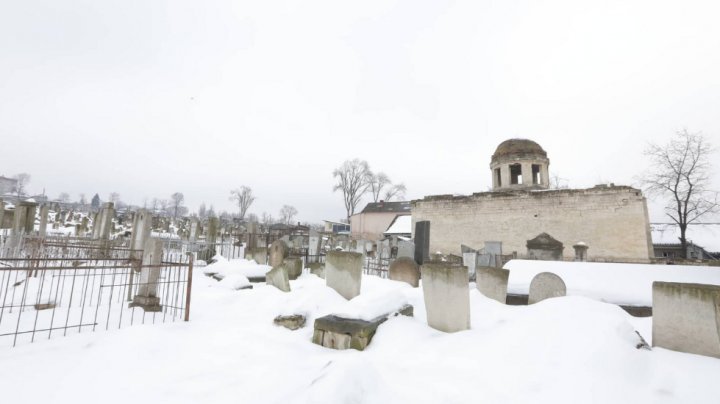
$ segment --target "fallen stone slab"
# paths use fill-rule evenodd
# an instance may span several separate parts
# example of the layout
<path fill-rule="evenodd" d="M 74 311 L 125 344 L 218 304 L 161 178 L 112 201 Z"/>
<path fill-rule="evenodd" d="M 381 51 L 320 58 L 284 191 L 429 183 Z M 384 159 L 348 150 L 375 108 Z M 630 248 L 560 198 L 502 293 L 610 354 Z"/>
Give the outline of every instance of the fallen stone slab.
<path fill-rule="evenodd" d="M 369 321 L 357 319 L 350 319 L 332 315 L 322 317 L 315 320 L 313 337 L 312 342 L 318 345 L 328 348 L 340 350 L 349 349 L 364 350 L 370 343 L 379 325 L 386 321 L 389 317 L 398 315 L 413 316 L 413 306 L 406 304 L 397 310 L 378 317 Z"/>
<path fill-rule="evenodd" d="M 305 326 L 306 320 L 305 316 L 297 314 L 295 315 L 284 316 L 282 315 L 278 316 L 274 319 L 274 323 L 279 326 L 281 326 L 291 330 L 296 330 Z"/>

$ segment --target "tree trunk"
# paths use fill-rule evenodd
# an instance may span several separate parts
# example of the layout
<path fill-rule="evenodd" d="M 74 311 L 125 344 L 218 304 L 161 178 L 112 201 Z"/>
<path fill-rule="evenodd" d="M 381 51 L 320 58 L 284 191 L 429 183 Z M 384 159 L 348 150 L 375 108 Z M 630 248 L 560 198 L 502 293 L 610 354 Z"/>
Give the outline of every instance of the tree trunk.
<path fill-rule="evenodd" d="M 686 234 L 687 224 L 683 223 L 679 225 L 680 230 L 681 258 L 687 259 L 688 258 L 687 253 L 687 245 Z"/>

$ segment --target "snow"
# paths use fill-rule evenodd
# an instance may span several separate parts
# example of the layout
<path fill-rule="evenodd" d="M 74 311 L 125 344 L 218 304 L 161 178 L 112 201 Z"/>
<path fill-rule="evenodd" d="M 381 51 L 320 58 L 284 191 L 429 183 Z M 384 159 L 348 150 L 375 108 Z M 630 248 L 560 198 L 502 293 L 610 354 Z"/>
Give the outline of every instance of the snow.
<path fill-rule="evenodd" d="M 388 235 L 397 234 L 412 234 L 412 216 L 408 215 L 399 215 L 385 232 L 384 234 Z"/>
<path fill-rule="evenodd" d="M 720 393 L 720 360 L 656 348 L 651 351 L 635 349 L 638 328 L 646 339 L 651 319 L 634 319 L 616 306 L 578 296 L 550 299 L 531 306 L 506 306 L 484 297 L 469 284 L 472 330 L 449 334 L 430 329 L 426 323 L 422 289 L 370 276 L 363 276 L 362 294 L 348 303 L 315 275 L 306 274 L 291 282 L 292 292 L 284 293 L 260 282 L 251 290 L 232 291 L 198 271 L 194 277 L 191 321 L 158 325 L 140 325 L 113 331 L 80 334 L 0 350 L 2 401 L 16 404 L 45 402 L 102 403 L 415 403 L 579 403 L 716 403 Z M 405 300 L 415 307 L 415 317 L 392 317 L 380 326 L 370 346 L 364 352 L 330 350 L 311 343 L 313 319 L 354 306 L 358 313 L 368 315 Z M 300 308 L 308 318 L 306 327 L 295 332 L 273 325 L 274 316 Z M 254 264 L 237 260 L 220 263 L 220 267 L 246 268 Z"/>
<path fill-rule="evenodd" d="M 508 293 L 517 294 L 527 294 L 532 277 L 542 272 L 552 272 L 561 277 L 567 286 L 567 294 L 584 296 L 602 301 L 623 305 L 652 306 L 652 282 L 657 281 L 712 284 L 720 286 L 720 267 L 636 264 L 594 263 L 522 260 L 512 260 L 503 267 L 510 270 L 508 285 Z"/>
<path fill-rule="evenodd" d="M 220 278 L 223 278 L 229 275 L 241 275 L 248 278 L 253 277 L 262 277 L 273 268 L 267 265 L 258 265 L 253 260 L 237 259 L 229 260 L 220 255 L 215 255 L 212 260 L 215 262 L 204 267 L 203 272 L 207 275 L 215 275 Z"/>

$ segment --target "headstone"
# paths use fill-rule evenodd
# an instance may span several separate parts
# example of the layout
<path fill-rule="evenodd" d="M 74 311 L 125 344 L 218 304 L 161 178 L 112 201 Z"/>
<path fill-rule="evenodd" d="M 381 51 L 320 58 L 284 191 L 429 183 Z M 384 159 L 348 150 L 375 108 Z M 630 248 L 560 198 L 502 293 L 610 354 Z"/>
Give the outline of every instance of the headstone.
<path fill-rule="evenodd" d="M 549 298 L 562 297 L 566 295 L 566 286 L 563 280 L 556 274 L 548 272 L 544 272 L 536 275 L 532 280 L 530 284 L 528 298 L 528 304 L 533 304 Z"/>
<path fill-rule="evenodd" d="M 157 295 L 158 284 L 161 273 L 160 265 L 162 261 L 163 247 L 163 242 L 159 239 L 148 239 L 144 248 L 144 252 L 137 292 L 129 306 L 130 307 L 140 307 L 147 312 L 158 312 L 162 310 L 160 303 L 160 299 Z"/>
<path fill-rule="evenodd" d="M 323 279 L 325 279 L 325 272 L 324 270 L 325 266 L 323 263 L 315 262 L 307 265 L 308 268 L 311 274 L 313 274 Z"/>
<path fill-rule="evenodd" d="M 258 247 L 253 249 L 247 249 L 245 252 L 246 259 L 253 260 L 258 264 L 262 265 L 266 265 L 267 261 L 267 248 L 263 247 Z"/>
<path fill-rule="evenodd" d="M 345 298 L 349 300 L 360 294 L 363 262 L 363 258 L 362 254 L 351 252 L 345 252 L 333 251 L 328 253 L 326 257 L 325 272 L 326 282 L 327 286 L 332 288 Z"/>
<path fill-rule="evenodd" d="M 402 257 L 393 261 L 390 265 L 388 271 L 388 275 L 389 279 L 407 283 L 413 287 L 419 287 L 420 269 L 414 259 L 409 257 Z"/>
<path fill-rule="evenodd" d="M 295 236 L 291 238 L 291 240 L 293 248 L 300 249 L 298 248 L 303 248 L 304 238 L 303 236 Z"/>
<path fill-rule="evenodd" d="M 485 296 L 504 304 L 506 303 L 507 295 L 507 288 L 509 276 L 509 270 L 492 267 L 477 267 L 476 280 L 477 289 Z"/>
<path fill-rule="evenodd" d="M 484 250 L 488 257 L 488 261 L 487 266 L 491 266 L 499 268 L 502 267 L 502 242 L 498 241 L 486 241 L 484 244 Z"/>
<path fill-rule="evenodd" d="M 43 204 L 40 209 L 39 237 L 45 237 L 47 233 L 47 226 L 50 207 L 48 204 Z"/>
<path fill-rule="evenodd" d="M 527 253 L 529 259 L 544 260 L 562 260 L 564 247 L 562 243 L 546 233 L 542 233 L 534 238 L 526 241 Z"/>
<path fill-rule="evenodd" d="M 285 241 L 278 239 L 273 242 L 270 247 L 269 252 L 269 261 L 268 265 L 274 267 L 282 265 L 284 259 L 288 257 L 289 253 L 289 249 Z"/>
<path fill-rule="evenodd" d="M 677 351 L 720 358 L 720 286 L 714 285 L 662 282 L 653 282 L 652 316 L 652 344 L 656 346 Z"/>
<path fill-rule="evenodd" d="M 416 262 L 421 265 L 427 260 L 429 259 L 430 237 L 430 221 L 419 221 L 415 223 L 415 229 L 414 240 L 415 246 L 414 257 Z"/>
<path fill-rule="evenodd" d="M 267 284 L 275 287 L 284 292 L 291 292 L 288 274 L 286 266 L 280 265 L 276 267 L 273 267 L 270 271 L 266 273 L 265 279 Z"/>
<path fill-rule="evenodd" d="M 321 237 L 318 235 L 309 235 L 308 254 L 311 261 L 317 261 L 318 257 L 320 253 L 321 243 Z"/>
<path fill-rule="evenodd" d="M 210 245 L 216 244 L 217 240 L 217 236 L 219 227 L 219 219 L 216 217 L 209 217 L 208 220 L 206 243 Z"/>
<path fill-rule="evenodd" d="M 199 226 L 199 222 L 197 218 L 192 218 L 190 222 L 190 230 L 188 238 L 189 242 L 194 243 L 197 241 L 198 235 Z"/>
<path fill-rule="evenodd" d="M 398 241 L 398 251 L 397 256 L 398 258 L 403 257 L 407 257 L 415 259 L 415 245 L 413 242 L 402 240 Z"/>
<path fill-rule="evenodd" d="M 132 232 L 130 244 L 130 248 L 132 250 L 132 258 L 138 260 L 142 259 L 143 253 L 143 249 L 145 246 L 148 239 L 150 238 L 151 232 L 152 217 L 149 211 L 145 209 L 140 209 L 134 216 Z"/>
<path fill-rule="evenodd" d="M 467 252 L 462 254 L 463 258 L 463 265 L 468 268 L 469 276 L 471 279 L 475 277 L 476 269 L 478 265 L 478 256 L 477 252 Z"/>
<path fill-rule="evenodd" d="M 286 258 L 281 265 L 285 266 L 287 270 L 289 279 L 293 280 L 297 279 L 301 274 L 302 276 L 303 264 L 302 259 L 298 258 Z"/>
<path fill-rule="evenodd" d="M 587 244 L 583 242 L 578 242 L 577 244 L 573 245 L 573 247 L 575 251 L 575 261 L 582 262 L 588 261 L 587 260 L 587 252 L 588 248 L 589 248 Z"/>
<path fill-rule="evenodd" d="M 455 332 L 470 329 L 470 312 L 468 278 L 468 271 L 466 267 L 449 265 L 445 263 L 426 263 L 421 266 L 424 299 L 426 308 L 428 326 L 444 332 Z"/>

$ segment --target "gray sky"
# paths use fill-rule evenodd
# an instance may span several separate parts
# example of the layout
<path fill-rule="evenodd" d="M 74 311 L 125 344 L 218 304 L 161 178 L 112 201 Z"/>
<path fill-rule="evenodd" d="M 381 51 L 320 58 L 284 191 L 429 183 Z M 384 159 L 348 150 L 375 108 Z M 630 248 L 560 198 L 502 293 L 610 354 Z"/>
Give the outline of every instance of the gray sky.
<path fill-rule="evenodd" d="M 230 211 L 229 190 L 244 185 L 252 186 L 258 198 L 249 211 L 276 215 L 283 204 L 295 205 L 303 222 L 344 217 L 341 194 L 332 193 L 332 170 L 345 160 L 357 157 L 407 185 L 409 198 L 448 193 L 469 193 L 487 190 L 491 183 L 489 160 L 495 148 L 504 138 L 525 137 L 537 141 L 549 152 L 551 173 L 568 179 L 571 187 L 588 187 L 604 181 L 631 185 L 647 163 L 641 152 L 648 141 L 664 142 L 679 128 L 703 132 L 720 147 L 720 4 L 716 1 L 604 0 L 504 1 L 294 1 L 2 0 L 0 6 L 0 174 L 31 173 L 30 192 L 85 194 L 119 192 L 126 202 L 143 204 L 143 199 L 183 192 L 192 211 L 203 201 Z M 651 217 L 662 217 L 659 210 L 651 207 Z"/>

